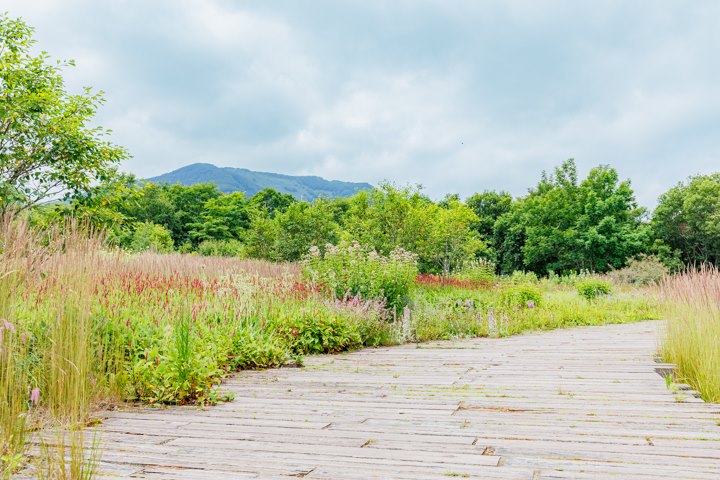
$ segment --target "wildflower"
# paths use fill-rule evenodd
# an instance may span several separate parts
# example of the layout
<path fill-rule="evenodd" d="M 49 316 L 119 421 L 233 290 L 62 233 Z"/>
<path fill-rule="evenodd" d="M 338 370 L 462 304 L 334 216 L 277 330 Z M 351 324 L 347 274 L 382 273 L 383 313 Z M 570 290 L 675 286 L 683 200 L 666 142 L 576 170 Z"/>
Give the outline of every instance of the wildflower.
<path fill-rule="evenodd" d="M 35 406 L 37 405 L 39 401 L 39 397 L 40 393 L 39 392 L 39 388 L 35 387 L 32 391 L 30 395 L 30 399 L 31 403 Z"/>
<path fill-rule="evenodd" d="M 527 300 L 527 308 L 532 309 L 535 307 L 535 302 L 533 300 L 529 300 L 528 302 Z"/>
<path fill-rule="evenodd" d="M 8 330 L 9 331 L 14 333 L 16 330 L 13 324 L 4 319 L 2 321 L 4 325 L 4 328 Z"/>

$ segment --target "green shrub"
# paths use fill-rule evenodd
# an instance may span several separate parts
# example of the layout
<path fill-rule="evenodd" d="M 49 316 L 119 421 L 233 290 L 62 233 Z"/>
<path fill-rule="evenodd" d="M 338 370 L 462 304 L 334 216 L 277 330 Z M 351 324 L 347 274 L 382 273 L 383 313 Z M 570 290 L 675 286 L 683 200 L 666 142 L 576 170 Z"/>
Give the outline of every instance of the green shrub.
<path fill-rule="evenodd" d="M 514 284 L 535 284 L 539 282 L 537 275 L 533 272 L 514 271 L 510 276 L 509 281 Z"/>
<path fill-rule="evenodd" d="M 601 296 L 612 294 L 612 285 L 607 281 L 596 279 L 586 279 L 577 283 L 576 287 L 579 295 L 580 295 L 590 302 Z"/>
<path fill-rule="evenodd" d="M 512 286 L 507 288 L 502 292 L 501 299 L 502 304 L 509 307 L 526 308 L 533 308 L 539 306 L 542 302 L 542 293 L 536 288 L 529 285 L 521 285 L 517 286 Z"/>
<path fill-rule="evenodd" d="M 327 287 L 337 299 L 359 296 L 363 299 L 384 299 L 387 310 L 399 313 L 409 300 L 410 289 L 418 272 L 416 255 L 401 249 L 394 249 L 388 257 L 377 254 L 373 249 L 361 246 L 356 242 L 350 243 L 344 242 L 337 246 L 328 245 L 324 255 L 314 246 L 303 263 L 305 277 L 314 283 Z"/>
<path fill-rule="evenodd" d="M 278 338 L 260 329 L 246 327 L 237 331 L 233 339 L 233 343 L 231 363 L 236 369 L 261 368 L 269 368 L 283 365 L 290 358 L 290 353 Z"/>
<path fill-rule="evenodd" d="M 205 256 L 236 257 L 245 257 L 246 253 L 245 246 L 240 241 L 232 239 L 228 239 L 224 240 L 206 240 L 200 243 L 198 247 L 198 254 Z"/>
<path fill-rule="evenodd" d="M 207 387 L 219 380 L 223 372 L 220 368 L 216 358 L 201 346 L 205 343 L 198 338 L 190 318 L 184 317 L 177 322 L 172 330 L 168 329 L 163 337 L 152 347 L 142 352 L 130 367 L 130 375 L 136 399 L 152 403 L 211 403 L 215 401 L 214 392 Z"/>
<path fill-rule="evenodd" d="M 293 314 L 289 317 L 279 320 L 276 326 L 278 334 L 286 340 L 292 352 L 299 355 L 307 354 L 335 353 L 361 347 L 363 343 L 360 333 L 355 324 L 347 318 L 340 314 L 324 308 L 316 308 L 310 311 L 303 310 L 302 312 Z"/>
<path fill-rule="evenodd" d="M 173 240 L 168 230 L 163 226 L 149 222 L 144 222 L 137 225 L 130 239 L 129 249 L 134 252 L 153 251 L 160 253 L 167 253 L 173 251 Z"/>
<path fill-rule="evenodd" d="M 659 257 L 652 255 L 645 255 L 643 254 L 629 260 L 627 266 L 621 269 L 609 272 L 608 276 L 617 283 L 624 284 L 629 284 L 638 286 L 647 285 L 658 285 L 669 272 L 669 270 L 662 262 Z"/>

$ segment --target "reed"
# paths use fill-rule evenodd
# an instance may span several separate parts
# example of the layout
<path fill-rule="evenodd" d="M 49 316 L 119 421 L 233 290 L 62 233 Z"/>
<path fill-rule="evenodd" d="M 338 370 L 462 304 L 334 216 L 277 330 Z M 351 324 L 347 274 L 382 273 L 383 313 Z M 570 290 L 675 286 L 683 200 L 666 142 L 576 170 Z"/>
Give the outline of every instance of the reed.
<path fill-rule="evenodd" d="M 661 285 L 661 290 L 667 322 L 667 334 L 661 349 L 665 360 L 676 365 L 676 375 L 683 381 L 693 386 L 707 402 L 720 402 L 720 271 L 714 266 L 704 266 L 699 269 L 692 269 L 665 279 Z"/>

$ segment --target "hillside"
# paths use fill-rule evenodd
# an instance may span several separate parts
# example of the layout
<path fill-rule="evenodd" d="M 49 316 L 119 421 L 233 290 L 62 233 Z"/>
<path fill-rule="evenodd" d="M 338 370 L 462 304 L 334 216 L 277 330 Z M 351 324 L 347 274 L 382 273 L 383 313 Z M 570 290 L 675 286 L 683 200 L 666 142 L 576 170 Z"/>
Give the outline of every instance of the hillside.
<path fill-rule="evenodd" d="M 358 183 L 333 180 L 327 180 L 317 176 L 296 176 L 265 172 L 257 172 L 242 168 L 220 167 L 205 163 L 195 163 L 146 180 L 158 183 L 179 183 L 185 185 L 208 182 L 215 183 L 221 191 L 228 193 L 238 191 L 245 192 L 248 197 L 264 189 L 269 187 L 283 193 L 289 193 L 298 199 L 310 201 L 320 196 L 333 197 L 343 197 L 350 196 L 361 190 L 373 188 L 369 183 Z"/>

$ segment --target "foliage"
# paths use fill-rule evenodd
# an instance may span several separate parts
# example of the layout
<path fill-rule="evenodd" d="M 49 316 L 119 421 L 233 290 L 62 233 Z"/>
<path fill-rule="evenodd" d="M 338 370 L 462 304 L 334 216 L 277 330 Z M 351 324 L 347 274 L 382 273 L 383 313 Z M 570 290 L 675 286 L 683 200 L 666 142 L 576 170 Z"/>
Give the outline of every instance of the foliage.
<path fill-rule="evenodd" d="M 538 288 L 528 284 L 520 285 L 512 285 L 504 289 L 501 296 L 501 304 L 508 307 L 521 308 L 532 308 L 539 307 L 542 302 L 542 295 Z"/>
<path fill-rule="evenodd" d="M 286 339 L 292 352 L 296 354 L 309 354 L 334 353 L 359 348 L 364 343 L 356 326 L 345 317 L 327 308 L 319 306 L 311 310 L 304 309 L 300 312 L 294 312 L 290 315 L 279 320 L 276 326 L 279 335 Z"/>
<path fill-rule="evenodd" d="M 612 279 L 614 283 L 622 283 L 641 286 L 644 285 L 659 285 L 665 276 L 669 275 L 670 271 L 661 260 L 659 257 L 650 255 L 641 254 L 636 257 L 629 259 L 626 267 L 608 272 L 607 276 Z"/>
<path fill-rule="evenodd" d="M 528 196 L 514 203 L 511 211 L 496 221 L 495 245 L 501 270 L 506 274 L 513 270 L 528 269 L 540 274 L 545 274 L 550 271 L 562 272 L 584 270 L 602 272 L 623 266 L 627 258 L 643 251 L 648 242 L 646 229 L 641 222 L 644 211 L 637 208 L 629 181 L 619 182 L 617 172 L 610 167 L 602 166 L 593 169 L 585 180 L 578 182 L 576 167 L 574 161 L 568 160 L 551 175 L 544 174 L 539 184 Z"/>
<path fill-rule="evenodd" d="M 198 222 L 191 224 L 193 228 L 190 232 L 190 236 L 196 241 L 201 242 L 207 240 L 239 240 L 244 236 L 244 232 L 249 228 L 250 217 L 243 192 L 237 192 L 210 199 L 206 202 Z"/>
<path fill-rule="evenodd" d="M 576 286 L 578 294 L 589 301 L 593 301 L 602 296 L 606 296 L 612 294 L 612 286 L 610 282 L 594 278 L 588 278 L 578 282 Z"/>
<path fill-rule="evenodd" d="M 246 249 L 244 244 L 238 240 L 230 239 L 226 240 L 205 240 L 199 244 L 197 251 L 200 255 L 207 256 L 234 257 L 246 257 Z"/>
<path fill-rule="evenodd" d="M 538 283 L 539 279 L 537 275 L 533 272 L 519 271 L 514 271 L 509 277 L 510 283 L 515 284 L 534 284 Z"/>
<path fill-rule="evenodd" d="M 417 265 L 416 256 L 401 249 L 395 249 L 387 256 L 380 255 L 371 248 L 355 243 L 342 243 L 338 246 L 328 246 L 324 254 L 314 247 L 303 262 L 304 274 L 313 283 L 324 286 L 338 299 L 358 296 L 363 299 L 382 299 L 388 309 L 397 313 L 408 303 L 410 290 L 417 273 Z"/>
<path fill-rule="evenodd" d="M 286 211 L 276 215 L 275 219 L 276 225 L 276 235 L 274 249 L 274 255 L 278 260 L 297 261 L 307 254 L 312 246 L 319 246 L 323 248 L 328 243 L 332 244 L 338 241 L 339 228 L 333 219 L 333 212 L 331 203 L 322 198 L 311 204 L 304 202 L 297 202 L 290 205 Z"/>
<path fill-rule="evenodd" d="M 274 333 L 265 331 L 257 327 L 253 328 L 248 325 L 246 325 L 236 331 L 233 337 L 232 353 L 230 357 L 232 368 L 237 369 L 265 368 L 281 366 L 290 358 L 290 354 L 288 346 Z"/>
<path fill-rule="evenodd" d="M 487 244 L 487 250 L 484 255 L 493 260 L 497 260 L 497 249 L 495 243 L 498 238 L 495 235 L 495 223 L 502 217 L 510 212 L 512 208 L 513 200 L 512 196 L 506 192 L 497 192 L 487 190 L 481 193 L 476 193 L 467 198 L 466 205 L 476 214 L 477 220 L 469 226 L 478 234 L 480 239 Z"/>
<path fill-rule="evenodd" d="M 91 126 L 92 120 L 103 100 L 102 93 L 94 93 L 87 87 L 83 93 L 73 95 L 66 93 L 62 76 L 62 69 L 73 66 L 73 62 L 59 62 L 52 64 L 47 53 L 33 54 L 33 29 L 22 21 L 9 18 L 6 14 L 0 14 L 0 133 L 0 213 L 13 209 L 21 209 L 62 196 L 66 199 L 90 193 L 94 184 L 112 180 L 120 161 L 128 157 L 123 149 L 104 140 L 109 131 Z"/>
<path fill-rule="evenodd" d="M 388 183 L 384 183 L 372 190 L 360 192 L 351 198 L 343 225 L 350 237 L 363 245 L 372 246 L 378 253 L 386 255 L 392 250 L 398 247 L 414 251 L 417 241 L 428 236 L 429 228 L 427 215 L 420 216 L 416 214 L 422 211 L 422 207 L 431 203 L 429 199 L 423 196 L 419 187 L 410 187 L 400 188 Z"/>
<path fill-rule="evenodd" d="M 426 226 L 428 231 L 423 235 L 414 239 L 414 252 L 418 254 L 421 264 L 426 266 L 425 271 L 439 271 L 446 275 L 457 270 L 469 259 L 474 259 L 478 253 L 484 250 L 484 244 L 470 227 L 471 223 L 477 219 L 476 215 L 466 206 L 455 200 L 451 200 L 443 206 L 432 204 L 426 204 L 413 209 L 413 214 Z"/>
<path fill-rule="evenodd" d="M 652 220 L 653 233 L 661 243 L 670 249 L 678 251 L 683 262 L 687 264 L 698 264 L 707 263 L 718 265 L 720 261 L 720 173 L 691 177 L 687 183 L 680 183 L 661 195 Z"/>
<path fill-rule="evenodd" d="M 253 215 L 251 223 L 251 227 L 246 236 L 246 242 L 248 249 L 249 256 L 253 258 L 257 258 L 269 260 L 275 260 L 277 256 L 276 253 L 276 248 L 278 236 L 278 224 L 270 215 L 262 211 L 256 211 Z"/>
<path fill-rule="evenodd" d="M 284 213 L 292 204 L 296 202 L 295 198 L 290 194 L 283 194 L 271 188 L 265 188 L 251 197 L 248 202 L 251 207 L 255 209 L 260 210 L 266 213 L 272 218 L 278 213 Z"/>
<path fill-rule="evenodd" d="M 173 251 L 173 241 L 171 235 L 163 226 L 148 222 L 143 222 L 136 226 L 130 241 L 129 249 L 134 252 L 152 251 L 160 253 L 167 253 Z"/>

